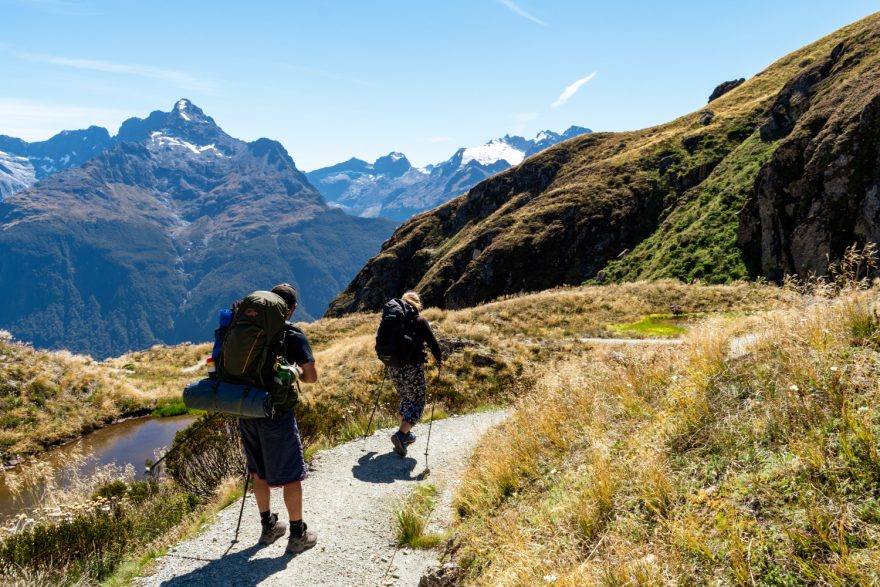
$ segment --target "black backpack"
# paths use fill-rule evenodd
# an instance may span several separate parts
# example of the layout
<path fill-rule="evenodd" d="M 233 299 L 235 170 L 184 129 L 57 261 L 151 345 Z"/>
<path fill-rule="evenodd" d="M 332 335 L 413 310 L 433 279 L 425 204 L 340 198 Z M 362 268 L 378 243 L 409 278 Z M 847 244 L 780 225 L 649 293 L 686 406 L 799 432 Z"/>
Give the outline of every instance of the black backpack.
<path fill-rule="evenodd" d="M 375 349 L 378 357 L 387 367 L 400 367 L 413 363 L 413 358 L 417 350 L 415 323 L 418 314 L 416 310 L 399 298 L 394 298 L 386 303 L 383 308 L 382 317 L 377 331 Z"/>

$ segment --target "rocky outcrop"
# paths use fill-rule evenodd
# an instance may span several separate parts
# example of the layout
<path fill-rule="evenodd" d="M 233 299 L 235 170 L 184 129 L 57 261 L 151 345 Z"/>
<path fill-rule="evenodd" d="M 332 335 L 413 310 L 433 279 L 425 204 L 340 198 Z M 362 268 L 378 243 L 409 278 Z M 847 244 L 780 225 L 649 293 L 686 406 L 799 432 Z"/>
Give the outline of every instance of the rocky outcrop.
<path fill-rule="evenodd" d="M 839 44 L 823 59 L 809 65 L 808 69 L 788 83 L 776 99 L 767 122 L 761 129 L 763 139 L 780 141 L 771 159 L 758 174 L 753 196 L 739 215 L 738 243 L 746 251 L 751 273 L 779 281 L 785 274 L 825 274 L 830 260 L 840 258 L 846 247 L 856 243 L 880 242 L 880 81 L 880 65 L 873 47 L 880 37 L 879 31 L 857 44 Z M 859 73 L 842 83 L 838 74 L 858 66 Z"/>
<path fill-rule="evenodd" d="M 707 102 L 711 102 L 724 95 L 741 85 L 745 82 L 745 78 L 740 78 L 736 80 L 726 81 L 720 84 L 714 89 Z"/>

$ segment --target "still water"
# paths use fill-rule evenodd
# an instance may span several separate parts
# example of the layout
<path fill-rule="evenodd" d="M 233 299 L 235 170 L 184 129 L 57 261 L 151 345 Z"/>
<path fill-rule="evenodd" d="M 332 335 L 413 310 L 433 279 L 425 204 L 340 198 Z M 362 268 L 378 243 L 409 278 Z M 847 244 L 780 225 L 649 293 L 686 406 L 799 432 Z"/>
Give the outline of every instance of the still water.
<path fill-rule="evenodd" d="M 154 459 L 156 450 L 170 445 L 176 433 L 190 424 L 196 418 L 188 415 L 166 418 L 141 417 L 129 420 L 96 431 L 76 441 L 54 449 L 37 457 L 41 461 L 46 461 L 54 467 L 61 467 L 70 461 L 71 453 L 80 452 L 91 456 L 79 472 L 87 474 L 96 467 L 114 462 L 121 466 L 132 464 L 139 479 L 143 477 L 146 459 Z M 0 521 L 5 521 L 12 517 L 29 509 L 32 504 L 14 501 L 6 483 L 6 472 L 1 472 L 0 477 Z M 25 461 L 18 467 L 27 467 L 29 461 Z"/>

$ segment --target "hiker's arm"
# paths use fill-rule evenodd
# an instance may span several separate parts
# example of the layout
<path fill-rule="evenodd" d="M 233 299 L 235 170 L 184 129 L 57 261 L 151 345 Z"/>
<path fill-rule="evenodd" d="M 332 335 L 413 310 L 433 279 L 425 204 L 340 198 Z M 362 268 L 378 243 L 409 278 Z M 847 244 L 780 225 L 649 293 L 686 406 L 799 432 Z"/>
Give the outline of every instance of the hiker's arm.
<path fill-rule="evenodd" d="M 318 379 L 318 375 L 314 361 L 300 365 L 296 365 L 299 369 L 301 374 L 299 379 L 304 383 L 315 383 Z"/>
<path fill-rule="evenodd" d="M 422 319 L 423 336 L 437 363 L 438 364 L 442 363 L 442 352 L 433 332 L 427 320 Z"/>

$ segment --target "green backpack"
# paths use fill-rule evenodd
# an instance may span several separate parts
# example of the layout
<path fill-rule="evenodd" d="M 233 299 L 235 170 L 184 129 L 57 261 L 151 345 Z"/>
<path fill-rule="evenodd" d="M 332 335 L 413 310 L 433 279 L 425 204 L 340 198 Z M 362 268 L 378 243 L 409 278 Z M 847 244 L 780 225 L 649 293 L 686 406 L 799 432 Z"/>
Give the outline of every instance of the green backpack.
<path fill-rule="evenodd" d="M 217 367 L 220 380 L 254 385 L 267 390 L 271 396 L 274 407 L 279 410 L 290 410 L 296 402 L 296 394 L 290 380 L 276 377 L 276 365 L 286 365 L 284 343 L 286 319 L 289 309 L 284 299 L 274 293 L 266 291 L 256 291 L 244 298 L 236 309 L 231 323 L 222 343 Z"/>

